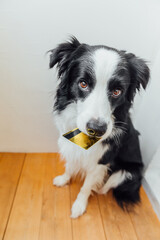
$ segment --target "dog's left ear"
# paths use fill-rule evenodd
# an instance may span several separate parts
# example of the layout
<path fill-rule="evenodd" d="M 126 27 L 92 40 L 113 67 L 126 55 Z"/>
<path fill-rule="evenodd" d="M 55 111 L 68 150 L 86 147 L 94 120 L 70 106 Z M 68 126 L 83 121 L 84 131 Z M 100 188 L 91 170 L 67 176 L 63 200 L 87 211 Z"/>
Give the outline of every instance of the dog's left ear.
<path fill-rule="evenodd" d="M 126 53 L 125 56 L 128 63 L 130 75 L 131 81 L 131 83 L 128 90 L 128 97 L 129 101 L 133 101 L 134 95 L 135 97 L 136 90 L 140 91 L 140 86 L 142 86 L 145 90 L 148 83 L 150 75 L 150 72 L 148 67 L 146 63 L 143 59 L 137 57 L 133 54 L 129 53 Z"/>

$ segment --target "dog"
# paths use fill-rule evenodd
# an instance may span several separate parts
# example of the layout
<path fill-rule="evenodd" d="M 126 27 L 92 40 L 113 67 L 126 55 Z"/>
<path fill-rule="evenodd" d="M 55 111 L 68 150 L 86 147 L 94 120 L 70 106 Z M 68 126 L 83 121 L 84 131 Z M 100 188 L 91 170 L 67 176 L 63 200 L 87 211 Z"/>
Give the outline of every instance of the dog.
<path fill-rule="evenodd" d="M 139 143 L 139 133 L 134 127 L 131 120 L 129 111 L 133 103 L 136 92 L 140 90 L 141 86 L 145 89 L 149 81 L 150 73 L 148 66 L 144 60 L 132 54 L 102 45 L 91 46 L 87 44 L 81 44 L 76 38 L 72 36 L 69 41 L 60 44 L 54 49 L 50 51 L 50 62 L 49 67 L 52 68 L 56 65 L 58 74 L 57 76 L 59 80 L 55 98 L 54 108 L 55 122 L 60 134 L 58 142 L 61 154 L 66 162 L 64 174 L 53 179 L 53 184 L 60 187 L 70 182 L 71 178 L 80 173 L 84 179 L 84 183 L 71 209 L 71 217 L 76 218 L 82 215 L 86 210 L 89 197 L 93 191 L 101 194 L 105 194 L 111 189 L 113 189 L 113 195 L 118 203 L 122 208 L 126 208 L 128 204 L 134 205 L 140 201 L 140 196 L 139 192 L 143 175 L 143 165 Z M 100 139 L 97 143 L 87 150 L 80 147 L 64 138 L 62 135 L 75 128 L 77 128 L 84 133 L 89 136 L 94 132 L 94 136 Z"/>

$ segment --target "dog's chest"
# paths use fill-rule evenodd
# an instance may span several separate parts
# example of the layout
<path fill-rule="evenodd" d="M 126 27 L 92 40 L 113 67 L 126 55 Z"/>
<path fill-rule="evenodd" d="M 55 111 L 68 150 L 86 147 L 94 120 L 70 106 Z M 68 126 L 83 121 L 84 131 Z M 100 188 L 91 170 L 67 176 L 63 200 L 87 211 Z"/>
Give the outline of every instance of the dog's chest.
<path fill-rule="evenodd" d="M 72 162 L 72 163 L 77 165 L 77 167 L 85 169 L 94 168 L 97 164 L 105 152 L 106 152 L 108 148 L 107 144 L 104 148 L 101 143 L 97 143 L 87 150 L 84 149 L 70 141 L 62 136 L 60 136 L 58 142 L 60 152 L 67 162 Z"/>

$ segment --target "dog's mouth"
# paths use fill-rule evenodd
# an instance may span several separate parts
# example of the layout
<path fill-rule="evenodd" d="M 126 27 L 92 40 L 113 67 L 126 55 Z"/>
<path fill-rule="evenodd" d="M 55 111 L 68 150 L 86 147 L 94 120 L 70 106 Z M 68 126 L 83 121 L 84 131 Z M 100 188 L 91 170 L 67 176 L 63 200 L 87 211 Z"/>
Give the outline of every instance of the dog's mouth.
<path fill-rule="evenodd" d="M 96 132 L 92 129 L 87 129 L 87 131 L 88 135 L 92 137 L 92 136 L 95 137 L 96 136 Z"/>
<path fill-rule="evenodd" d="M 87 129 L 87 135 L 92 138 L 94 138 L 101 139 L 105 133 L 104 131 L 104 133 L 100 133 L 100 134 L 92 129 Z"/>
<path fill-rule="evenodd" d="M 96 133 L 94 130 L 90 129 L 87 130 L 87 135 L 91 138 L 101 139 L 103 137 L 101 136 L 100 136 L 97 134 Z"/>
<path fill-rule="evenodd" d="M 92 139 L 96 139 L 100 140 L 102 137 L 103 136 L 94 135 L 96 134 L 92 134 L 86 133 L 88 134 L 84 133 L 85 134 L 90 138 Z"/>

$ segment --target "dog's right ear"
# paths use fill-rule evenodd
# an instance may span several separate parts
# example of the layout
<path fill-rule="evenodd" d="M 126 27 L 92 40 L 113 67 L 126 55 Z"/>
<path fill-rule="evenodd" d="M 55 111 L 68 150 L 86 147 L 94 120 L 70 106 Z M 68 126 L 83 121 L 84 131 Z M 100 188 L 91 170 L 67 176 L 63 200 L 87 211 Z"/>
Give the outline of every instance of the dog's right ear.
<path fill-rule="evenodd" d="M 72 53 L 81 45 L 78 40 L 74 37 L 71 37 L 70 41 L 61 44 L 56 48 L 52 50 L 48 51 L 48 52 L 52 53 L 50 55 L 50 62 L 49 67 L 52 68 L 57 64 L 58 72 L 58 77 L 62 77 L 61 76 L 67 69 L 69 62 L 70 62 Z"/>

